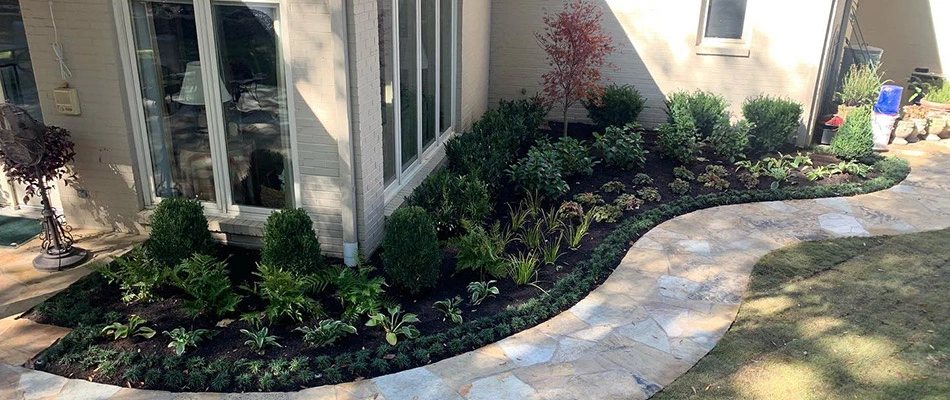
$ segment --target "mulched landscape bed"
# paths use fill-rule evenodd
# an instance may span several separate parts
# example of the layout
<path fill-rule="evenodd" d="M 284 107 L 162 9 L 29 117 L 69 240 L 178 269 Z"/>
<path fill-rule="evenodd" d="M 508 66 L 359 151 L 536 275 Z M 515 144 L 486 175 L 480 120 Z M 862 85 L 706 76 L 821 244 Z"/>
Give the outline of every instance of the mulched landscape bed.
<path fill-rule="evenodd" d="M 362 379 L 430 363 L 472 350 L 538 324 L 573 305 L 609 276 L 633 241 L 658 223 L 683 213 L 711 206 L 753 201 L 855 194 L 890 186 L 906 176 L 907 169 L 884 176 L 877 169 L 863 178 L 845 173 L 814 183 L 798 173 L 778 190 L 770 189 L 771 181 L 763 177 L 758 188 L 748 192 L 737 178 L 733 164 L 713 158 L 704 159 L 689 168 L 698 177 L 708 164 L 726 166 L 731 190 L 722 192 L 693 181 L 688 196 L 673 195 L 668 186 L 679 163 L 660 157 L 654 132 L 645 132 L 644 145 L 650 151 L 645 168 L 629 171 L 597 165 L 592 176 L 568 178 L 571 189 L 567 199 L 579 193 L 598 192 L 606 182 L 619 181 L 630 186 L 635 174 L 644 173 L 652 177 L 663 201 L 645 204 L 638 210 L 625 212 L 618 223 L 593 223 L 579 250 L 565 252 L 556 265 L 539 268 L 536 286 L 517 286 L 509 278 L 496 283 L 501 293 L 476 307 L 468 306 L 467 284 L 481 279 L 472 271 L 455 272 L 454 246 L 444 246 L 441 278 L 436 289 L 412 297 L 388 288 L 389 300 L 401 305 L 404 311 L 419 315 L 420 340 L 401 339 L 397 347 L 386 344 L 382 330 L 355 324 L 359 334 L 346 336 L 330 348 L 310 349 L 295 328 L 316 323 L 317 318 L 300 324 L 270 326 L 283 347 L 269 349 L 262 357 L 243 344 L 247 338 L 238 331 L 251 326 L 243 321 L 219 321 L 205 318 L 193 319 L 180 309 L 181 298 L 173 292 L 164 293 L 168 298 L 150 304 L 123 304 L 118 288 L 108 285 L 99 274 L 90 275 L 25 315 L 34 321 L 73 328 L 88 326 L 86 339 L 76 332 L 37 357 L 33 367 L 59 375 L 128 387 L 184 391 L 226 391 L 289 390 Z M 261 256 L 256 251 L 220 246 L 219 259 L 227 258 L 233 286 L 253 285 L 252 273 Z M 148 340 L 140 338 L 116 340 L 97 334 L 102 326 L 133 314 L 145 318 L 158 335 Z M 168 338 L 160 333 L 180 327 L 210 329 L 219 332 L 179 359 L 168 346 Z M 497 190 L 494 220 L 508 223 L 509 204 L 517 204 L 523 196 L 512 182 Z M 464 322 L 460 327 L 448 322 L 432 307 L 435 301 L 461 296 Z M 124 365 L 114 365 L 119 353 L 133 353 L 150 360 L 132 374 Z M 572 123 L 571 136 L 591 143 L 593 127 Z M 816 167 L 842 161 L 828 154 L 807 151 Z M 320 300 L 327 315 L 340 315 L 339 302 L 326 297 Z M 249 295 L 238 309 L 243 312 L 261 308 Z M 368 261 L 377 268 L 373 274 L 383 275 L 379 251 Z M 562 129 L 552 122 L 545 134 L 557 139 Z M 167 370 L 181 368 L 182 377 L 168 378 Z M 600 193 L 609 205 L 618 194 Z M 794 154 L 800 151 L 790 146 L 784 154 Z M 547 202 L 546 208 L 556 207 L 561 203 Z M 518 250 L 521 244 L 513 243 L 510 250 Z M 253 374 L 252 378 L 241 378 L 241 374 Z"/>

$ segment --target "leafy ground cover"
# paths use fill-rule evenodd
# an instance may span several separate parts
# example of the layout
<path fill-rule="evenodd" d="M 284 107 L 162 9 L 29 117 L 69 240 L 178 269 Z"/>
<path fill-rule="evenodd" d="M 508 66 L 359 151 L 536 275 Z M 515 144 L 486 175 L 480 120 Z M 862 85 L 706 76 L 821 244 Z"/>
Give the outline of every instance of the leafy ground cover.
<path fill-rule="evenodd" d="M 766 255 L 754 268 L 750 285 L 735 323 L 713 350 L 687 373 L 656 395 L 655 399 L 931 399 L 946 398 L 950 390 L 950 302 L 946 295 L 950 289 L 950 230 L 893 237 L 854 238 L 804 243 Z"/>

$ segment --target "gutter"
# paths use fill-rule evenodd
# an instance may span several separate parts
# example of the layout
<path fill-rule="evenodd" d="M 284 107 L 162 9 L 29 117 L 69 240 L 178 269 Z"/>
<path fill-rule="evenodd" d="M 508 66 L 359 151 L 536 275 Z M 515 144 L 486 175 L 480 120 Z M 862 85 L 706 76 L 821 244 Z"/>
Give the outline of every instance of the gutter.
<path fill-rule="evenodd" d="M 337 98 L 337 105 L 342 100 L 345 105 L 345 110 L 337 114 L 343 116 L 340 121 L 339 131 L 344 133 L 337 141 L 340 160 L 341 211 L 343 234 L 343 253 L 344 263 L 348 266 L 356 266 L 358 258 L 358 224 L 356 190 L 354 137 L 359 133 L 353 131 L 352 118 L 352 109 L 350 87 L 348 34 L 346 12 L 346 0 L 334 0 L 330 2 L 331 8 L 331 26 L 333 46 L 343 51 L 334 51 L 334 64 L 343 66 L 343 79 L 336 82 Z"/>

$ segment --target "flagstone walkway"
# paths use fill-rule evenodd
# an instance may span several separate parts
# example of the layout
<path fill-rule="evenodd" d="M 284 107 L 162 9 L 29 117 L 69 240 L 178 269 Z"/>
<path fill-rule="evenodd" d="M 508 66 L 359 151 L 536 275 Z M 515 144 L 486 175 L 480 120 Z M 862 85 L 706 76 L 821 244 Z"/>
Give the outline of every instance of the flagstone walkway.
<path fill-rule="evenodd" d="M 643 399 L 653 394 L 685 372 L 711 349 L 734 321 L 754 263 L 768 252 L 802 241 L 849 236 L 889 235 L 950 228 L 950 150 L 946 143 L 925 143 L 906 147 L 892 146 L 892 153 L 910 160 L 914 170 L 905 182 L 886 191 L 847 198 L 771 202 L 718 207 L 687 214 L 661 224 L 638 240 L 609 279 L 574 307 L 543 324 L 483 348 L 430 365 L 359 382 L 314 388 L 294 393 L 205 394 L 144 391 L 72 380 L 7 364 L 0 364 L 0 399 L 258 399 L 434 399 Z M 10 339 L 1 335 L 0 352 Z"/>

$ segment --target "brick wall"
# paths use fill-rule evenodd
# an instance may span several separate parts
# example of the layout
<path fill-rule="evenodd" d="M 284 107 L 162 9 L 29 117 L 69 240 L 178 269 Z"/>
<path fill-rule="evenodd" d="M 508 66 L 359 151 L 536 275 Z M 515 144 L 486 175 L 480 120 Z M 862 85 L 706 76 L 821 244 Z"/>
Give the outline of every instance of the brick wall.
<path fill-rule="evenodd" d="M 747 19 L 753 31 L 750 56 L 746 57 L 697 54 L 696 48 L 702 5 L 702 0 L 639 1 L 622 0 L 594 0 L 605 10 L 604 27 L 614 38 L 619 50 L 607 60 L 619 67 L 618 71 L 607 70 L 605 77 L 614 82 L 634 85 L 648 99 L 647 108 L 640 117 L 645 126 L 654 126 L 665 121 L 663 99 L 670 91 L 702 89 L 721 93 L 733 104 L 732 111 L 739 115 L 742 101 L 749 96 L 764 93 L 788 97 L 805 105 L 806 114 L 811 107 L 832 0 L 770 1 L 749 2 Z M 542 14 L 560 10 L 564 2 L 559 0 L 493 1 L 492 15 L 490 103 L 495 104 L 501 98 L 520 98 L 522 88 L 531 94 L 540 90 L 541 75 L 548 68 L 544 61 L 544 54 L 537 45 L 534 33 L 542 30 Z M 574 120 L 586 120 L 586 111 L 578 105 L 569 116 Z"/>

